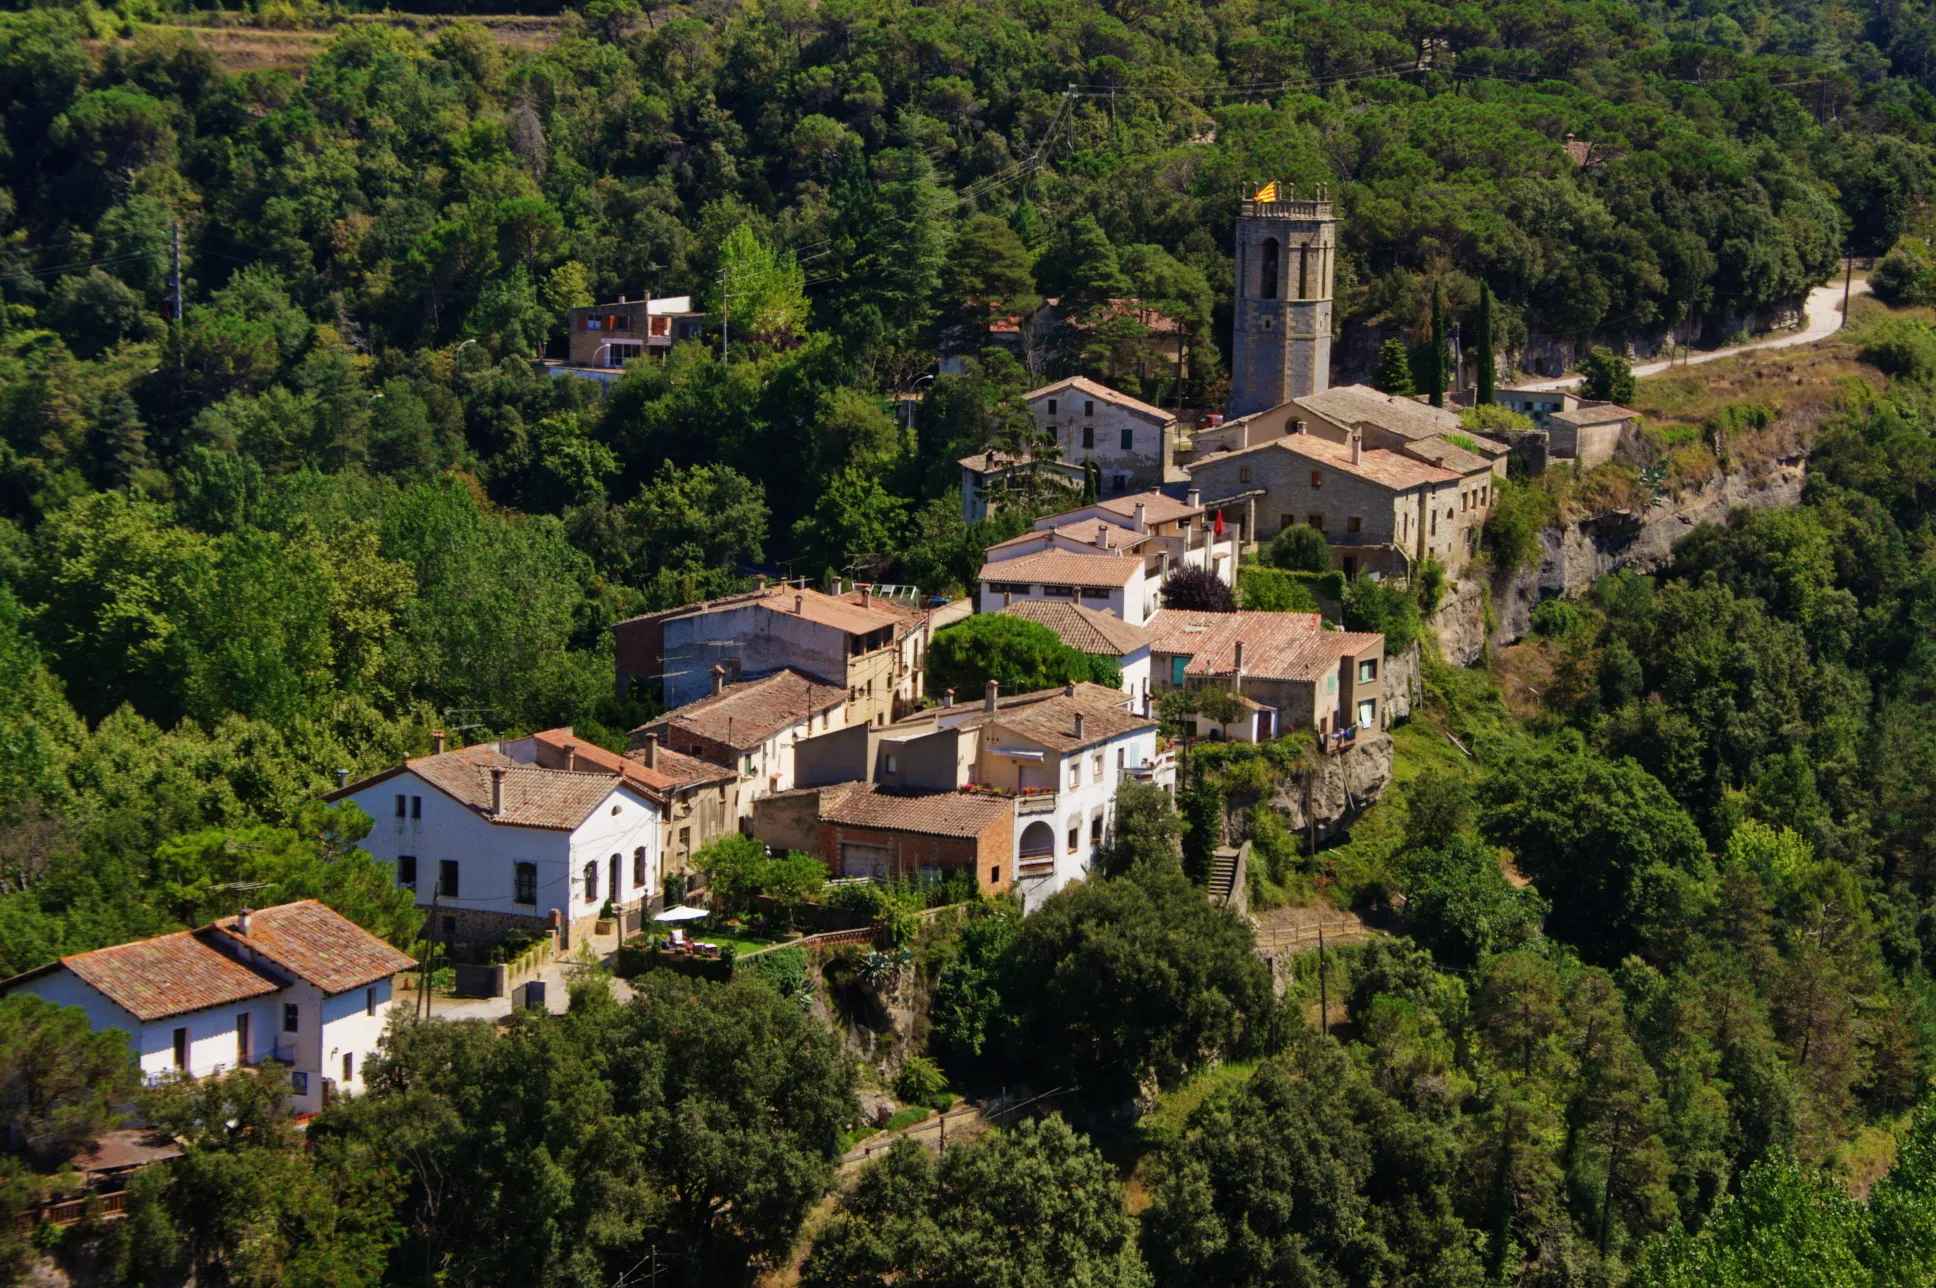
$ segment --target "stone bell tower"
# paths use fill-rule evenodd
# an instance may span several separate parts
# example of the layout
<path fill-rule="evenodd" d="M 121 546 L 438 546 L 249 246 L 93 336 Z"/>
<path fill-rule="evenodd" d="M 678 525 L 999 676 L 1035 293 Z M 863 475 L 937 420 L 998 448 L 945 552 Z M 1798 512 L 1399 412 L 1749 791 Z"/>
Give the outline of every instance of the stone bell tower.
<path fill-rule="evenodd" d="M 1328 388 L 1333 318 L 1333 289 L 1337 223 L 1326 187 L 1301 200 L 1291 188 L 1274 181 L 1262 186 L 1241 203 L 1236 229 L 1236 293 L 1233 332 L 1232 386 L 1227 413 L 1232 418 L 1258 412 Z"/>

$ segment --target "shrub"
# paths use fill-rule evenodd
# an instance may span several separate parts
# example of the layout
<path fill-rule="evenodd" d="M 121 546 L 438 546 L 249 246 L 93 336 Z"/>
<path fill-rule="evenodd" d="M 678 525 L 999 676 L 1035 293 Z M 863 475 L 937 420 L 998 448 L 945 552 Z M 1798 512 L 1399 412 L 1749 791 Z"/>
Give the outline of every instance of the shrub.
<path fill-rule="evenodd" d="M 1509 573 L 1536 563 L 1540 554 L 1539 536 L 1554 515 L 1552 499 L 1534 484 L 1519 482 L 1509 478 L 1495 483 L 1495 505 L 1483 528 L 1483 542 L 1497 572 Z"/>
<path fill-rule="evenodd" d="M 1926 325 L 1909 319 L 1891 318 L 1880 322 L 1869 334 L 1860 355 L 1863 361 L 1870 363 L 1892 377 L 1920 382 L 1936 377 L 1936 334 Z"/>
<path fill-rule="evenodd" d="M 944 1093 L 947 1080 L 936 1064 L 925 1056 L 914 1055 L 907 1058 L 894 1082 L 894 1094 L 904 1102 L 911 1104 L 927 1104 Z"/>
<path fill-rule="evenodd" d="M 1635 393 L 1635 382 L 1631 366 L 1626 359 L 1603 346 L 1595 346 L 1580 365 L 1583 376 L 1581 390 L 1583 397 L 1623 404 L 1632 400 Z"/>
<path fill-rule="evenodd" d="M 1219 612 L 1234 612 L 1237 608 L 1235 594 L 1215 573 L 1202 568 L 1186 567 L 1176 571 L 1163 583 L 1161 592 L 1164 606 L 1173 609 Z"/>
<path fill-rule="evenodd" d="M 1530 627 L 1536 634 L 1550 638 L 1557 638 L 1569 635 L 1578 627 L 1581 619 L 1577 608 L 1563 599 L 1551 598 L 1542 601 L 1535 606 L 1530 615 Z"/>
<path fill-rule="evenodd" d="M 1429 616 L 1436 611 L 1443 599 L 1447 577 L 1445 566 L 1434 557 L 1428 556 L 1418 565 L 1414 578 L 1415 596 L 1422 614 Z"/>
<path fill-rule="evenodd" d="M 1239 599 L 1244 610 L 1283 612 L 1318 612 L 1317 601 L 1305 584 L 1281 569 L 1250 564 L 1240 567 L 1238 574 Z"/>
<path fill-rule="evenodd" d="M 1344 624 L 1348 630 L 1383 633 L 1385 637 L 1385 653 L 1394 655 L 1404 652 L 1417 638 L 1422 624 L 1418 606 L 1407 592 L 1389 583 L 1359 577 L 1346 586 L 1344 596 Z"/>
<path fill-rule="evenodd" d="M 1272 542 L 1268 549 L 1267 562 L 1281 569 L 1317 572 L 1330 571 L 1333 565 L 1330 546 L 1321 531 L 1308 525 L 1299 524 L 1285 528 Z"/>
<path fill-rule="evenodd" d="M 988 679 L 995 679 L 1006 692 L 1027 692 L 1056 687 L 1074 679 L 1119 688 L 1121 681 L 1117 665 L 1108 658 L 1094 657 L 1067 646 L 1045 625 L 1019 617 L 1002 614 L 979 614 L 936 634 L 929 654 L 928 685 L 931 696 L 952 688 L 966 698 L 979 694 Z"/>
<path fill-rule="evenodd" d="M 1876 267 L 1870 277 L 1871 292 L 1881 301 L 1894 307 L 1908 307 L 1936 304 L 1936 255 L 1922 242 L 1906 239 L 1897 244 Z"/>
<path fill-rule="evenodd" d="M 1464 409 L 1460 414 L 1460 423 L 1464 428 L 1483 434 L 1495 431 L 1527 431 L 1536 427 L 1530 417 L 1497 404 L 1482 404 Z"/>

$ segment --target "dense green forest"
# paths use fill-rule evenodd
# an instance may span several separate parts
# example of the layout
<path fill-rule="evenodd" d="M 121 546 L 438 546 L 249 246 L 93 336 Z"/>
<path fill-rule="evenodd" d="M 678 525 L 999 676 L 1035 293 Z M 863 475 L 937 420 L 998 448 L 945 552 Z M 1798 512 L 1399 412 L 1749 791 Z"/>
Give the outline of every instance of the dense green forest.
<path fill-rule="evenodd" d="M 593 0 L 536 45 L 505 45 L 484 26 L 340 22 L 301 72 L 230 72 L 158 5 L 0 13 L 0 974 L 206 919 L 236 880 L 318 897 L 406 944 L 412 905 L 355 846 L 368 820 L 316 804 L 336 773 L 392 764 L 447 726 L 471 740 L 567 722 L 614 746 L 655 696 L 612 693 L 611 621 L 737 586 L 748 571 L 878 576 L 956 592 L 1019 516 L 964 526 L 954 460 L 974 449 L 1032 444 L 1021 393 L 1049 373 L 1102 370 L 1137 337 L 1107 306 L 1134 295 L 1182 321 L 1194 339 L 1189 380 L 1118 378 L 1133 394 L 1206 408 L 1221 402 L 1238 185 L 1265 178 L 1332 188 L 1342 212 L 1341 335 L 1420 338 L 1435 287 L 1469 329 L 1484 280 L 1502 353 L 1535 336 L 1614 343 L 1685 323 L 1718 340 L 1825 279 L 1843 254 L 1892 255 L 1891 302 L 1930 303 L 1921 204 L 1936 185 L 1936 15 L 1920 3 L 1228 3 L 656 4 Z M 929 1052 L 952 1075 L 1061 1088 L 1057 1117 L 996 1132 L 939 1160 L 900 1147 L 816 1219 L 809 1284 L 1884 1285 L 1928 1283 L 1936 1233 L 1936 1112 L 1921 1109 L 1936 1047 L 1936 332 L 1909 308 L 1867 333 L 1867 383 L 1817 432 L 1804 505 L 1694 532 L 1659 577 L 1615 576 L 1535 619 L 1552 677 L 1536 714 L 1510 714 L 1483 673 L 1427 666 L 1434 760 L 1341 849 L 1306 856 L 1262 803 L 1284 764 L 1232 752 L 1204 758 L 1180 805 L 1126 797 L 1111 869 L 1024 922 L 996 905 L 909 950 L 933 997 Z M 654 976 L 628 1007 L 585 978 L 566 1017 L 402 1029 L 366 1095 L 291 1133 L 252 1072 L 145 1099 L 189 1152 L 141 1179 L 128 1221 L 85 1231 L 114 1283 L 562 1285 L 732 1282 L 788 1255 L 857 1120 L 856 1070 L 831 1034 L 756 976 L 716 986 Z M 1259 888 L 1402 907 L 1401 934 L 1337 955 L 1325 1035 L 1305 965 L 1282 1003 L 1241 927 L 1191 885 L 1219 812 L 1255 839 Z M 30 1162 L 47 1163 L 130 1093 L 125 1069 L 56 1013 L 0 1006 L 0 1113 Z M 574 305 L 652 292 L 732 311 L 732 344 L 686 344 L 610 390 L 533 370 Z M 982 345 L 991 321 L 1050 296 L 1087 329 L 1022 361 Z M 345 14 L 277 2 L 260 18 L 327 25 Z M 33 1188 L 12 1157 L 0 1164 L 6 1204 Z M 962 372 L 927 380 L 941 346 L 967 354 Z M 0 1274 L 29 1255 L 0 1220 Z M 170 317 L 177 227 L 184 309 Z M 1542 515 L 1523 488 L 1503 521 Z"/>

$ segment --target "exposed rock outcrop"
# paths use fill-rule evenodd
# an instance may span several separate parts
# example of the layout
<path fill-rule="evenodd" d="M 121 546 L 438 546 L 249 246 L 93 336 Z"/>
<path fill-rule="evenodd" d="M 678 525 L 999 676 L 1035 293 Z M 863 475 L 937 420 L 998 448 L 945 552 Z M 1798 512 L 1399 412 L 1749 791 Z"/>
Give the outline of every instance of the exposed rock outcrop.
<path fill-rule="evenodd" d="M 1580 594 L 1597 578 L 1621 567 L 1651 573 L 1670 561 L 1674 543 L 1703 523 L 1722 523 L 1735 507 L 1786 508 L 1800 504 L 1807 459 L 1799 456 L 1755 470 L 1720 473 L 1698 488 L 1690 488 L 1640 513 L 1618 512 L 1573 522 L 1541 533 L 1541 556 L 1537 567 L 1484 581 L 1468 577 L 1451 586 L 1431 623 L 1444 657 L 1463 666 L 1480 660 L 1488 645 L 1505 646 L 1526 634 L 1531 610 L 1542 599 Z"/>
<path fill-rule="evenodd" d="M 1307 835 L 1314 821 L 1320 843 L 1353 820 L 1380 797 L 1392 782 L 1393 746 L 1390 736 L 1383 733 L 1366 733 L 1338 754 L 1317 757 L 1282 783 L 1270 798 L 1270 805 L 1284 815 L 1286 824 L 1300 836 Z"/>

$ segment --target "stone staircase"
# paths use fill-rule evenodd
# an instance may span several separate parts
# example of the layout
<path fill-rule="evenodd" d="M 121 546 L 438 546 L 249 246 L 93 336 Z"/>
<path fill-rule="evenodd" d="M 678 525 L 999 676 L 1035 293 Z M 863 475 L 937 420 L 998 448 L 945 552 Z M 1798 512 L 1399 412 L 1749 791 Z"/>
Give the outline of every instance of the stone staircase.
<path fill-rule="evenodd" d="M 1213 905 L 1224 907 L 1234 907 L 1241 913 L 1247 908 L 1247 854 L 1249 843 L 1245 842 L 1242 847 L 1220 847 L 1213 853 L 1213 864 L 1208 883 L 1208 896 Z"/>

